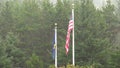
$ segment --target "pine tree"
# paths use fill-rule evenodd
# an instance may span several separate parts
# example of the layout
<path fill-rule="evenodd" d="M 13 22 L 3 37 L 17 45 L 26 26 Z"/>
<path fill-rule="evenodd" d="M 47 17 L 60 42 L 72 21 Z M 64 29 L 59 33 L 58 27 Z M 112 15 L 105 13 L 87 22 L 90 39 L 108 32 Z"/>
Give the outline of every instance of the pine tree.
<path fill-rule="evenodd" d="M 76 26 L 74 27 L 76 27 L 75 31 L 76 33 L 75 38 L 76 36 L 75 40 L 77 41 L 75 41 L 76 45 L 75 43 L 76 53 L 76 64 L 81 65 L 90 65 L 96 63 L 100 63 L 98 64 L 104 65 L 106 62 L 105 58 L 106 59 L 108 55 L 107 54 L 105 55 L 107 47 L 111 46 L 110 45 L 110 37 L 109 39 L 110 33 L 106 30 L 109 28 L 107 24 L 105 22 L 105 18 L 104 20 L 102 13 L 101 15 L 101 11 L 97 10 L 94 6 L 91 0 L 81 0 L 81 5 L 79 10 L 79 14 L 75 14 L 78 18 L 75 19 Z"/>

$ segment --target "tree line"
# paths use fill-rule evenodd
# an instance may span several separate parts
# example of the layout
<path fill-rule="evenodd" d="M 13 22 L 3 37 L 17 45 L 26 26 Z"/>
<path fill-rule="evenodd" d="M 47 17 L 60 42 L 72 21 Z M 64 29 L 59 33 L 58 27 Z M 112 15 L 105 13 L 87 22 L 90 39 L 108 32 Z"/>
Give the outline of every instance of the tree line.
<path fill-rule="evenodd" d="M 57 23 L 58 25 L 58 66 L 65 66 L 68 64 L 72 64 L 72 45 L 70 42 L 70 50 L 68 54 L 68 56 L 66 56 L 65 51 L 65 43 L 67 31 L 68 22 L 69 22 L 71 15 L 72 3 L 74 3 L 70 0 L 58 0 L 55 4 L 50 2 L 49 0 L 25 0 L 21 1 L 17 0 L 8 0 L 10 1 L 2 2 L 0 4 L 0 67 L 3 68 L 19 68 L 17 67 L 24 68 L 48 68 L 53 65 L 54 65 L 54 61 L 52 58 L 52 43 L 54 35 L 54 23 Z M 107 4 L 100 8 L 99 9 L 95 7 L 92 1 L 93 0 L 76 0 L 74 1 L 75 7 L 74 5 L 75 15 L 75 59 L 76 65 L 83 67 L 88 66 L 93 66 L 96 68 L 119 68 L 120 66 L 120 61 L 119 63 L 120 55 L 120 48 L 119 44 L 120 38 L 119 40 L 120 35 L 119 32 L 120 22 L 119 17 L 120 19 L 120 1 L 116 0 L 117 2 L 117 6 L 116 8 L 113 4 L 112 5 L 110 0 L 107 1 Z"/>

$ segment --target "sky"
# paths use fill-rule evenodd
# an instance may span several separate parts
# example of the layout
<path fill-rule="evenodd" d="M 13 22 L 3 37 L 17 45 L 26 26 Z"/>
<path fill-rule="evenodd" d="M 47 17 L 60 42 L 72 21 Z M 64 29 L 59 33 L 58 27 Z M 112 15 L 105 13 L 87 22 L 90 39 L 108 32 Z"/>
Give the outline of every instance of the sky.
<path fill-rule="evenodd" d="M 106 1 L 108 0 L 93 0 L 94 5 L 97 7 L 101 7 L 106 4 Z M 115 0 L 111 0 L 111 3 L 114 4 L 115 4 Z"/>
<path fill-rule="evenodd" d="M 105 5 L 107 0 L 93 0 L 94 5 L 98 8 L 103 6 L 104 5 Z M 111 0 L 112 3 L 115 4 L 115 0 Z M 56 2 L 56 0 L 51 0 L 52 2 Z"/>
<path fill-rule="evenodd" d="M 107 0 L 93 0 L 94 5 L 98 8 L 103 6 L 104 5 L 105 5 Z M 58 0 L 49 0 L 54 3 Z M 115 4 L 115 1 L 117 0 L 111 0 L 112 3 Z M 8 1 L 6 0 L 0 0 L 0 2 L 3 1 Z"/>
<path fill-rule="evenodd" d="M 105 1 L 107 0 L 93 0 L 93 2 L 96 7 L 100 7 L 105 4 Z"/>

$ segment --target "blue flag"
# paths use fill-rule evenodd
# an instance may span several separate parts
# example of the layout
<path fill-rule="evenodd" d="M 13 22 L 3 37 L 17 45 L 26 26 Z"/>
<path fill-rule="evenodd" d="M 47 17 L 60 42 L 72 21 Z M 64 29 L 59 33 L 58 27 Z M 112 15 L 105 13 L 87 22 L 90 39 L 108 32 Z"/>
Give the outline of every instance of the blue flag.
<path fill-rule="evenodd" d="M 54 36 L 52 43 L 52 58 L 55 59 L 55 33 Z"/>

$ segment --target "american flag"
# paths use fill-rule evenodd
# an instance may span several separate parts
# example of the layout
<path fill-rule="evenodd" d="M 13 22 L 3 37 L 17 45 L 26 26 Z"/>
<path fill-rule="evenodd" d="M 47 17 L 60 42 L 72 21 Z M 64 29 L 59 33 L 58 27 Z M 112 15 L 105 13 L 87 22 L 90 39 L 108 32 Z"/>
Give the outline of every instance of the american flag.
<path fill-rule="evenodd" d="M 68 54 L 69 48 L 70 38 L 70 34 L 73 29 L 74 25 L 74 21 L 72 20 L 69 21 L 69 22 L 67 34 L 66 39 L 65 50 L 66 48 L 66 54 Z"/>

